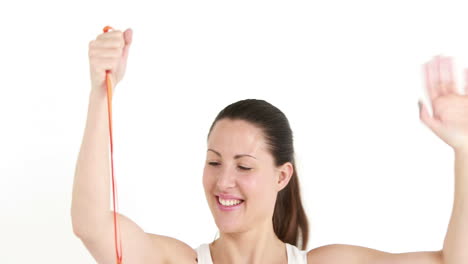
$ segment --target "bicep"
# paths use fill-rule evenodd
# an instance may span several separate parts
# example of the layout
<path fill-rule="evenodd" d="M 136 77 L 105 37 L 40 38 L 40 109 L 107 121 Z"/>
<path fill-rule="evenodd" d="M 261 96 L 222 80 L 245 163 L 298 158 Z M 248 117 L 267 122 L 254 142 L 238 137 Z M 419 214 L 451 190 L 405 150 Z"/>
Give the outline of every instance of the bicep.
<path fill-rule="evenodd" d="M 146 233 L 136 224 L 133 221 L 121 214 L 117 214 L 121 237 L 122 255 L 122 263 L 161 263 L 165 260 L 162 254 L 162 250 L 155 248 L 150 235 Z M 113 212 L 110 213 L 106 221 L 100 229 L 99 227 L 99 232 L 88 236 L 80 238 L 85 246 L 96 261 L 98 263 L 104 264 L 111 263 L 116 263 L 116 259 L 117 255 L 115 245 Z"/>
<path fill-rule="evenodd" d="M 308 263 L 321 264 L 336 264 L 340 263 L 357 264 L 442 264 L 442 251 L 436 251 L 415 252 L 401 253 L 391 253 L 365 247 L 351 245 L 337 244 L 333 244 L 316 248 L 308 252 Z"/>

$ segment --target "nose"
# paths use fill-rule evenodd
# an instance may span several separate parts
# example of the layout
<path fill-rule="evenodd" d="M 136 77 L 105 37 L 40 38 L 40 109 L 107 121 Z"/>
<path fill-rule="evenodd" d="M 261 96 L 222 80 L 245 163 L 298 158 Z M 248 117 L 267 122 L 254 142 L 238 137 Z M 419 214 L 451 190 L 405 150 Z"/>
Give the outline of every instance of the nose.
<path fill-rule="evenodd" d="M 236 178 L 235 173 L 231 171 L 229 166 L 227 166 L 222 170 L 221 170 L 218 176 L 217 180 L 217 184 L 218 190 L 222 191 L 223 190 L 235 187 L 236 183 Z"/>

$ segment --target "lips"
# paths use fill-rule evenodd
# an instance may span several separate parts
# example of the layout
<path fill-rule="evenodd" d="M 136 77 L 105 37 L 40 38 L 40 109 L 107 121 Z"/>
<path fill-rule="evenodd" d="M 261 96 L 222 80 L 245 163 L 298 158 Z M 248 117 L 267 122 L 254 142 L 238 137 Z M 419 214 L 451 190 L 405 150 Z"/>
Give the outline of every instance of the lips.
<path fill-rule="evenodd" d="M 221 199 L 226 200 L 240 200 L 244 201 L 245 200 L 239 197 L 234 195 L 227 194 L 217 193 L 219 194 L 215 194 L 215 196 L 219 196 Z"/>
<path fill-rule="evenodd" d="M 241 202 L 235 205 L 224 205 L 220 203 L 218 196 L 215 196 L 217 207 L 222 211 L 226 212 L 236 210 L 240 208 L 244 204 L 244 200 L 240 199 L 237 200 L 241 200 L 239 201 Z"/>

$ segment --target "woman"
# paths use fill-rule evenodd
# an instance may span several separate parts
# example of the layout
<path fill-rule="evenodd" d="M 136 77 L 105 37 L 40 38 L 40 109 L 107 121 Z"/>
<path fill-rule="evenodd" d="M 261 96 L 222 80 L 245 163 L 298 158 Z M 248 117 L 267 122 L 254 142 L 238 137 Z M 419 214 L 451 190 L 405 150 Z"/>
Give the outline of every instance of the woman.
<path fill-rule="evenodd" d="M 207 141 L 208 145 L 203 181 L 206 198 L 221 236 L 210 244 L 202 244 L 194 249 L 185 243 L 174 238 L 146 233 L 131 220 L 122 215 L 118 215 L 123 244 L 123 263 L 315 263 L 320 264 L 345 263 L 350 264 L 375 263 L 419 264 L 468 263 L 468 255 L 465 250 L 468 239 L 468 214 L 461 212 L 468 212 L 468 97 L 457 94 L 448 58 L 438 58 L 425 66 L 429 69 L 427 87 L 433 107 L 435 120 L 423 106 L 420 111 L 421 120 L 443 140 L 454 148 L 456 156 L 456 188 L 454 210 L 442 251 L 430 252 L 415 252 L 394 254 L 358 246 L 336 244 L 323 246 L 307 251 L 308 223 L 301 201 L 298 176 L 295 166 L 292 132 L 286 117 L 279 109 L 262 100 L 243 100 L 229 105 L 218 114 L 209 130 Z M 114 87 L 124 76 L 129 49 L 132 41 L 132 29 L 122 32 L 117 30 L 101 34 L 89 44 L 89 52 L 92 90 L 90 96 L 87 124 L 77 164 L 73 189 L 72 220 L 75 234 L 80 238 L 98 263 L 114 263 L 116 255 L 113 238 L 113 212 L 109 211 L 109 185 L 107 108 L 104 75 L 106 69 L 111 69 Z M 437 64 L 448 70 L 448 75 L 433 74 L 432 70 Z"/>

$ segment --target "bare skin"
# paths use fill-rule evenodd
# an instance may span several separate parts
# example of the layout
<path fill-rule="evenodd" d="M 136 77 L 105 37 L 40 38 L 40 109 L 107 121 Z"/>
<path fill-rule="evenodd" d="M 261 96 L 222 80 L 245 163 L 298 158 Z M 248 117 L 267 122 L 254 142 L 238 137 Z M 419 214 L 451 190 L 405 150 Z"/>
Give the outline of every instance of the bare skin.
<path fill-rule="evenodd" d="M 292 173 L 290 162 L 278 167 L 273 166 L 272 158 L 265 149 L 264 140 L 259 130 L 245 122 L 237 122 L 222 120 L 215 127 L 208 141 L 208 148 L 217 152 L 208 151 L 203 177 L 206 198 L 220 233 L 220 238 L 209 245 L 214 263 L 287 263 L 285 244 L 277 238 L 273 231 L 271 219 L 276 194 L 287 185 Z M 110 209 L 110 180 L 106 99 L 104 88 L 104 71 L 108 69 L 112 70 L 114 89 L 123 77 L 132 39 L 132 30 L 122 32 L 117 30 L 99 35 L 89 46 L 91 85 L 87 122 L 76 166 L 71 213 L 74 231 L 98 263 L 115 263 L 115 252 L 113 232 L 113 213 Z M 465 227 L 468 217 L 468 164 L 468 124 L 465 120 L 468 115 L 468 100 L 466 96 L 457 95 L 452 82 L 441 82 L 436 78 L 427 85 L 433 102 L 435 118 L 430 117 L 424 106 L 420 113 L 421 120 L 444 141 L 454 148 L 456 155 L 455 164 L 456 186 L 454 208 L 443 250 L 436 251 L 400 253 L 395 254 L 359 246 L 335 244 L 323 246 L 310 250 L 307 255 L 308 263 L 327 264 L 345 263 L 354 264 L 383 264 L 387 263 L 406 264 L 452 264 L 468 262 L 465 246 L 468 242 L 468 231 Z M 118 214 L 122 238 L 123 263 L 197 263 L 195 250 L 185 243 L 174 238 L 144 232 L 138 225 L 124 215 Z M 233 194 L 246 200 L 244 205 L 234 212 L 222 212 L 216 206 L 216 196 L 218 192 Z M 245 157 L 234 159 L 235 154 L 250 154 L 256 158 Z M 252 168 L 249 172 L 242 171 L 244 167 Z"/>
<path fill-rule="evenodd" d="M 219 263 L 287 263 L 285 244 L 274 234 L 272 219 L 277 193 L 286 186 L 290 179 L 293 171 L 293 166 L 289 162 L 278 168 L 274 166 L 273 158 L 268 151 L 262 132 L 247 122 L 243 121 L 220 120 L 215 125 L 208 140 L 208 146 L 207 157 L 203 175 L 203 183 L 207 200 L 211 211 L 220 232 L 220 238 L 210 245 L 213 260 Z M 218 208 L 216 193 L 231 194 L 244 200 L 241 207 L 234 211 L 224 212 Z M 236 154 L 245 154 L 252 155 L 235 158 Z"/>

